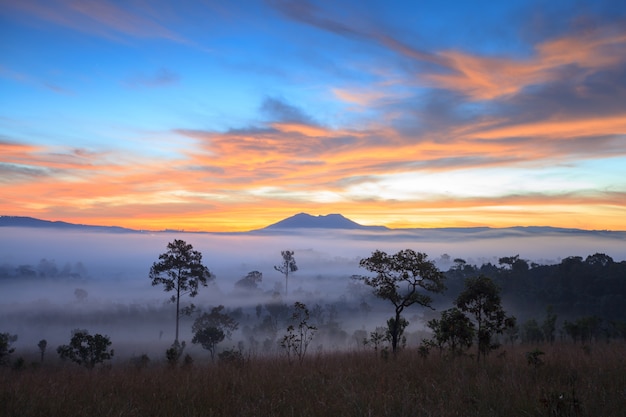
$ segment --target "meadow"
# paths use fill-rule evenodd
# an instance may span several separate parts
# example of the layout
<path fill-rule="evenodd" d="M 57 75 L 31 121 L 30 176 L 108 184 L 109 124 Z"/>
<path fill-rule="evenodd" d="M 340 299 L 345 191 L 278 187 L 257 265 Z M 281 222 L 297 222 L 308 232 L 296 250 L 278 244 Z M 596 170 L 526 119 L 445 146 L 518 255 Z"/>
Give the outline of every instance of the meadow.
<path fill-rule="evenodd" d="M 0 415 L 9 417 L 46 416 L 275 416 L 548 416 L 626 416 L 626 343 L 611 341 L 585 345 L 569 343 L 506 346 L 492 353 L 485 362 L 478 363 L 470 356 L 452 358 L 435 351 L 423 358 L 415 349 L 405 349 L 395 357 L 384 357 L 369 350 L 308 355 L 302 363 L 292 362 L 281 356 L 245 358 L 243 362 L 200 362 L 172 367 L 163 360 L 155 358 L 144 366 L 129 362 L 100 366 L 90 370 L 49 357 L 41 364 L 32 363 L 22 369 L 0 368 Z M 544 364 L 537 366 L 528 363 L 526 353 L 538 348 L 546 353 L 540 357 Z"/>

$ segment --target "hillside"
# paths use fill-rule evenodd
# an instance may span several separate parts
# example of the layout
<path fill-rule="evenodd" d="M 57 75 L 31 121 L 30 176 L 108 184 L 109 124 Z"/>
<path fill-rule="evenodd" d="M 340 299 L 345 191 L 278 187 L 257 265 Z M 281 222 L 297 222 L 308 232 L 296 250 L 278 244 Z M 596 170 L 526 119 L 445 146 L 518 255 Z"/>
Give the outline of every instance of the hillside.
<path fill-rule="evenodd" d="M 332 214 L 315 216 L 305 213 L 300 213 L 270 225 L 260 230 L 272 230 L 283 229 L 306 228 L 335 229 L 345 229 L 378 230 L 390 230 L 383 226 L 365 226 L 357 223 L 347 218 L 340 214 Z"/>
<path fill-rule="evenodd" d="M 137 233 L 137 230 L 130 229 L 117 226 L 107 226 L 91 225 L 77 224 L 60 221 L 51 221 L 38 219 L 30 217 L 18 216 L 0 216 L 0 227 L 22 227 L 46 229 L 80 230 L 87 231 L 113 232 L 116 233 Z"/>

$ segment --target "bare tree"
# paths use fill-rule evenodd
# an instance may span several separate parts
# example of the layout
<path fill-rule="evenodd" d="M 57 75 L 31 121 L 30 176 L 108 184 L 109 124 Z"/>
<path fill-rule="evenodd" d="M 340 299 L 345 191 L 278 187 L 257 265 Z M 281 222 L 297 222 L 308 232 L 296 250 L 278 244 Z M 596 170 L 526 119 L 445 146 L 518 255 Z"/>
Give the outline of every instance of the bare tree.
<path fill-rule="evenodd" d="M 300 363 L 304 360 L 308 347 L 312 340 L 318 328 L 308 323 L 310 316 L 309 311 L 304 303 L 299 302 L 295 302 L 294 309 L 291 319 L 292 323 L 288 326 L 287 331 L 279 345 L 285 349 L 290 364 L 292 356 L 297 357 Z"/>

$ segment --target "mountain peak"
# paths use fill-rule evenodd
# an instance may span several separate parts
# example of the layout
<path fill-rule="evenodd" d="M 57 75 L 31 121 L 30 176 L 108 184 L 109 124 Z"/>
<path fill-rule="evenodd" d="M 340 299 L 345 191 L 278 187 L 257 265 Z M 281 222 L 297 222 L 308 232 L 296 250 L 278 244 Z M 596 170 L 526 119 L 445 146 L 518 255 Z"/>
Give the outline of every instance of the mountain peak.
<path fill-rule="evenodd" d="M 383 226 L 367 226 L 361 225 L 347 218 L 340 214 L 332 214 L 315 216 L 302 212 L 273 224 L 266 227 L 263 229 L 268 230 L 294 228 L 311 228 L 334 229 L 373 229 L 384 230 L 387 228 Z"/>

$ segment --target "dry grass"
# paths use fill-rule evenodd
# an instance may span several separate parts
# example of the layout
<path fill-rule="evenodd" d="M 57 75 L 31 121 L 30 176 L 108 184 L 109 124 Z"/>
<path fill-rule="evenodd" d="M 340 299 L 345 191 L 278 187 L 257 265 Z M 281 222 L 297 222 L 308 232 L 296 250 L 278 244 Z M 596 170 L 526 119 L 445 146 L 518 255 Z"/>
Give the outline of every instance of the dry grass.
<path fill-rule="evenodd" d="M 300 365 L 276 358 L 253 358 L 242 366 L 193 364 L 190 368 L 172 369 L 163 364 L 154 364 L 144 370 L 120 365 L 88 371 L 75 366 L 48 366 L 18 370 L 0 369 L 0 415 L 8 417 L 48 416 L 341 416 L 626 416 L 626 345 L 622 343 L 593 345 L 589 355 L 578 345 L 542 346 L 544 365 L 536 368 L 528 365 L 524 353 L 535 347 L 508 347 L 505 356 L 492 355 L 485 364 L 477 364 L 469 358 L 444 358 L 435 353 L 425 360 L 409 349 L 394 359 L 375 358 L 372 352 L 340 353 L 310 358 Z"/>

